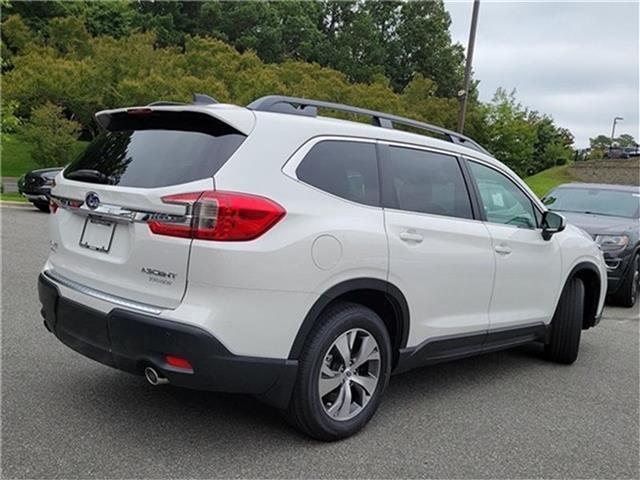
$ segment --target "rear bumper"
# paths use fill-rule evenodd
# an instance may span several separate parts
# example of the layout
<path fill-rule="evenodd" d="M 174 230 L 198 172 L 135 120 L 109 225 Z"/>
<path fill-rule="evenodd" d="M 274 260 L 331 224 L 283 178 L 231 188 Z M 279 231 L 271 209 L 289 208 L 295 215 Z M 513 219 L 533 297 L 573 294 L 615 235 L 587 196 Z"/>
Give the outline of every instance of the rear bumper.
<path fill-rule="evenodd" d="M 288 404 L 297 374 L 297 361 L 241 356 L 232 354 L 213 336 L 200 328 L 118 308 L 111 310 L 108 314 L 92 309 L 61 296 L 56 284 L 41 274 L 37 283 L 45 325 L 60 341 L 77 352 L 106 365 L 135 374 L 142 374 L 144 367 L 152 365 L 174 385 L 194 389 L 258 395 L 269 404 L 284 409 Z M 193 367 L 193 371 L 187 371 L 169 366 L 164 359 L 166 353 L 187 359 Z"/>
<path fill-rule="evenodd" d="M 50 198 L 46 195 L 38 195 L 26 194 L 25 192 L 24 196 L 28 201 L 33 202 L 48 202 Z"/>
<path fill-rule="evenodd" d="M 48 202 L 51 189 L 51 186 L 45 186 L 43 187 L 27 187 L 20 190 L 20 193 L 24 196 L 31 202 L 40 201 L 44 202 Z"/>

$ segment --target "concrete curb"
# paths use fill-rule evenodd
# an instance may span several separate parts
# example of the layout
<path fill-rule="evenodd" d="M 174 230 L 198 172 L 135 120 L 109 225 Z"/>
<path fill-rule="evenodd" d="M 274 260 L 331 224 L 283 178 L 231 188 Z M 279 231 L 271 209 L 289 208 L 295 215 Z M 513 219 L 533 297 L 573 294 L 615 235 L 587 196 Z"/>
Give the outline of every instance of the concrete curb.
<path fill-rule="evenodd" d="M 0 200 L 0 207 L 8 206 L 9 207 L 17 207 L 30 208 L 34 208 L 32 204 L 29 202 L 12 201 L 6 200 Z"/>

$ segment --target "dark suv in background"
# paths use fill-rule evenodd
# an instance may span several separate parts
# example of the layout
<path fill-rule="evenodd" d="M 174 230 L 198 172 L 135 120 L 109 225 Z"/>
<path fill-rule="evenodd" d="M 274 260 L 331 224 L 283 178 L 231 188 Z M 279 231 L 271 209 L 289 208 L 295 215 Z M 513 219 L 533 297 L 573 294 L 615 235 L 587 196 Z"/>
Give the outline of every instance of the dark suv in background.
<path fill-rule="evenodd" d="M 581 228 L 591 235 L 603 251 L 608 271 L 608 298 L 611 303 L 626 307 L 633 307 L 638 297 L 640 277 L 640 186 L 575 183 L 562 185 L 553 190 L 542 199 L 550 210 L 558 211 L 571 223 Z"/>
<path fill-rule="evenodd" d="M 54 178 L 62 169 L 62 167 L 49 168 L 34 170 L 21 177 L 18 181 L 18 191 L 27 198 L 35 207 L 44 212 L 49 212 L 49 195 L 54 182 Z"/>

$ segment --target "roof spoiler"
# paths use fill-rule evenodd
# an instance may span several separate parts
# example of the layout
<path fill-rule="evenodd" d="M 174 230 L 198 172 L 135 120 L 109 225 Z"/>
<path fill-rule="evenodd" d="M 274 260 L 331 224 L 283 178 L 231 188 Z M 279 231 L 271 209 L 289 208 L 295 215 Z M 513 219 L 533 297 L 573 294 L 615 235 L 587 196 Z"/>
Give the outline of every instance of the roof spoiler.
<path fill-rule="evenodd" d="M 108 129 L 111 122 L 114 116 L 128 113 L 142 115 L 157 112 L 190 112 L 196 114 L 207 115 L 225 123 L 240 133 L 245 135 L 249 135 L 255 127 L 256 119 L 254 113 L 246 108 L 229 105 L 222 105 L 218 108 L 207 108 L 217 103 L 213 98 L 204 95 L 193 98 L 197 101 L 192 104 L 188 104 L 173 102 L 154 102 L 145 106 L 114 109 L 100 111 L 95 114 L 96 121 L 101 128 Z"/>

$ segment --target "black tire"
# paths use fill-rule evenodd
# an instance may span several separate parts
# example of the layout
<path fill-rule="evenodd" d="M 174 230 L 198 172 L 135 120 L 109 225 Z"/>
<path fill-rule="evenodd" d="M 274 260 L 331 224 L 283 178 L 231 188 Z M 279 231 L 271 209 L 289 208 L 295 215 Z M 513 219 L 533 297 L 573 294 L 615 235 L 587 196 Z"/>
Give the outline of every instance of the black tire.
<path fill-rule="evenodd" d="M 39 210 L 46 213 L 49 213 L 50 211 L 48 202 L 38 201 L 34 202 L 33 201 L 34 206 Z"/>
<path fill-rule="evenodd" d="M 563 364 L 572 364 L 577 359 L 579 348 L 583 319 L 585 291 L 583 281 L 579 278 L 574 277 L 568 281 L 563 291 L 551 323 L 551 328 L 549 341 L 545 346 L 545 353 L 548 360 Z"/>
<path fill-rule="evenodd" d="M 342 302 L 330 307 L 322 316 L 318 324 L 309 335 L 300 358 L 298 375 L 287 414 L 291 423 L 301 431 L 314 438 L 325 441 L 332 441 L 351 436 L 362 428 L 371 419 L 378 407 L 389 379 L 391 367 L 391 350 L 389 334 L 383 322 L 375 312 L 359 304 Z M 320 397 L 319 382 L 321 368 L 325 367 L 326 355 L 331 352 L 333 343 L 353 329 L 373 337 L 377 343 L 380 360 L 376 364 L 379 368 L 378 380 L 374 390 L 368 401 L 353 418 L 336 420 L 325 410 L 327 406 Z M 348 387 L 352 393 L 354 387 Z"/>
<path fill-rule="evenodd" d="M 617 292 L 611 296 L 611 303 L 623 307 L 630 308 L 634 306 L 637 300 L 640 287 L 640 255 L 636 254 L 632 259 L 627 273 L 622 282 Z"/>

